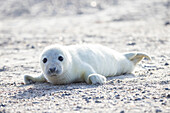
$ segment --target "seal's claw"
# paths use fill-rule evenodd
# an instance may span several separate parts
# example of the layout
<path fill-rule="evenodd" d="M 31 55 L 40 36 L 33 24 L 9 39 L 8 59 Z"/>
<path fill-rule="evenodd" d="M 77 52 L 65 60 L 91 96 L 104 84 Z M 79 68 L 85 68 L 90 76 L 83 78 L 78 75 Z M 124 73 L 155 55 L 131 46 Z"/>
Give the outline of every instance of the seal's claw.
<path fill-rule="evenodd" d="M 106 77 L 103 76 L 99 74 L 91 74 L 90 76 L 89 74 L 89 79 L 91 84 L 105 84 L 106 82 Z"/>
<path fill-rule="evenodd" d="M 31 76 L 29 75 L 24 75 L 24 83 L 26 84 L 30 84 L 35 83 L 32 79 L 31 81 Z"/>

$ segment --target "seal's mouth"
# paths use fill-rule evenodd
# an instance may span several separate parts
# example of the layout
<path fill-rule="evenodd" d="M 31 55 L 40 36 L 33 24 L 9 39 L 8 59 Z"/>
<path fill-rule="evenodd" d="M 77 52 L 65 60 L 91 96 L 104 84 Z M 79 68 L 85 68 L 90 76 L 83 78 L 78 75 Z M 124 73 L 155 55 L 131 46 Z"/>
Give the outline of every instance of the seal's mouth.
<path fill-rule="evenodd" d="M 58 76 L 55 74 L 50 74 L 52 75 L 48 75 L 51 77 Z"/>
<path fill-rule="evenodd" d="M 62 73 L 62 69 L 58 67 L 50 67 L 46 73 L 46 75 L 50 77 L 54 77 L 55 75 L 55 77 L 61 75 Z"/>
<path fill-rule="evenodd" d="M 55 77 L 60 75 L 62 73 L 58 71 L 52 73 L 51 72 L 49 73 L 48 71 L 47 75 L 51 77 L 54 77 L 55 75 Z"/>

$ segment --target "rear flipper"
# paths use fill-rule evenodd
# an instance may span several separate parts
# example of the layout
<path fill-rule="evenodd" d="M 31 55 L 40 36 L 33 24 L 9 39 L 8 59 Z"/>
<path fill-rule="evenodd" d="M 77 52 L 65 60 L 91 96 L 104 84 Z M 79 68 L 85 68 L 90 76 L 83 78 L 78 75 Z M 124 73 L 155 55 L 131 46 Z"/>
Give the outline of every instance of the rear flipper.
<path fill-rule="evenodd" d="M 144 58 L 148 58 L 146 59 L 151 60 L 151 58 L 145 53 L 131 52 L 127 53 L 124 54 L 126 58 L 133 62 L 135 65 Z"/>

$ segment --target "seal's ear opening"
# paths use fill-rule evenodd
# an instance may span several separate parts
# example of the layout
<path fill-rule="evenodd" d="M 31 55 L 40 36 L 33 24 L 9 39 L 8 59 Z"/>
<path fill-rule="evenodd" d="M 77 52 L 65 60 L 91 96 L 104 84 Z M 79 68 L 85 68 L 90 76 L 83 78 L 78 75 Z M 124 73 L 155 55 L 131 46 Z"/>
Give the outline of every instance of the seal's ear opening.
<path fill-rule="evenodd" d="M 144 58 L 149 59 L 147 60 L 151 60 L 151 59 L 146 53 L 142 53 L 133 52 L 129 53 L 126 53 L 124 54 L 126 58 L 133 62 L 135 65 L 139 62 Z"/>

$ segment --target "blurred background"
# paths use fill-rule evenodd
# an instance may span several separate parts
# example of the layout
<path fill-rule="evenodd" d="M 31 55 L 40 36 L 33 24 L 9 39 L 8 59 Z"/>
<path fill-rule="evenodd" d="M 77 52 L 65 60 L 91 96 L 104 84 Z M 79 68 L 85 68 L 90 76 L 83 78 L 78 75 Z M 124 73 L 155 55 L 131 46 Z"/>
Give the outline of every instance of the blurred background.
<path fill-rule="evenodd" d="M 62 15 L 67 15 L 91 14 L 104 9 L 108 7 L 109 6 L 113 6 L 118 4 L 118 0 L 85 0 L 87 1 L 81 0 L 23 0 L 7 0 L 5 1 L 1 0 L 0 2 L 1 6 L 0 10 L 1 14 L 1 18 L 18 17 L 24 16 L 25 17 L 42 17 Z"/>
<path fill-rule="evenodd" d="M 0 45 L 3 45 L 10 41 L 27 43 L 23 41 L 30 40 L 35 38 L 33 46 L 34 45 L 40 46 L 44 44 L 42 42 L 47 43 L 44 45 L 56 43 L 71 44 L 86 42 L 89 43 L 93 42 L 107 44 L 121 42 L 116 38 L 122 38 L 126 37 L 124 41 L 132 42 L 132 46 L 135 44 L 131 41 L 136 39 L 140 35 L 156 35 L 157 38 L 157 30 L 153 30 L 160 27 L 160 25 L 169 26 L 170 22 L 170 0 L 106 0 L 23 0 L 0 0 Z M 152 26 L 154 28 L 148 28 Z"/>
<path fill-rule="evenodd" d="M 0 0 L 0 6 L 1 4 L 0 11 L 0 18 L 3 19 L 9 18 L 24 17 L 42 17 L 61 16 L 78 15 L 87 14 L 91 14 L 110 8 L 110 7 L 119 9 L 119 10 L 124 7 L 125 13 L 127 9 L 130 13 L 139 13 L 138 15 L 146 16 L 147 14 L 144 15 L 143 13 L 150 13 L 150 16 L 158 15 L 158 14 L 169 15 L 167 9 L 169 9 L 170 4 L 170 0 L 141 0 L 108 0 L 76 0 L 23 0 Z M 142 11 L 137 11 L 140 10 Z M 116 12 L 119 13 L 121 12 Z"/>

